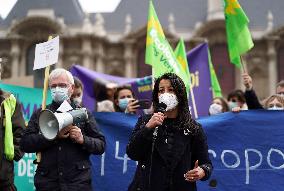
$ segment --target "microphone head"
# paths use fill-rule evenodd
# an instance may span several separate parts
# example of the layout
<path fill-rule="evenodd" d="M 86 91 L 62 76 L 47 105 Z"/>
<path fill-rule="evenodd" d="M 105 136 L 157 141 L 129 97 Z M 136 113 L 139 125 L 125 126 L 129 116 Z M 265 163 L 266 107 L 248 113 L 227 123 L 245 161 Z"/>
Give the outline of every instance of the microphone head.
<path fill-rule="evenodd" d="M 166 111 L 167 105 L 165 103 L 161 102 L 162 103 L 157 104 L 157 112 L 165 113 L 164 112 Z"/>

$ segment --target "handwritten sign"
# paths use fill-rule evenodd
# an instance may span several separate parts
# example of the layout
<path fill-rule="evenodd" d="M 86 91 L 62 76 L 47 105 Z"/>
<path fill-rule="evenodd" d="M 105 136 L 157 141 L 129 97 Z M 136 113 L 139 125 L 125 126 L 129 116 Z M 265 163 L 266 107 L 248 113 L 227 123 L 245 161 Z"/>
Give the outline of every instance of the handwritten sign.
<path fill-rule="evenodd" d="M 33 70 L 44 68 L 47 66 L 52 65 L 58 62 L 59 48 L 59 36 L 56 37 L 46 42 L 38 44 L 36 44 L 35 53 L 34 67 Z"/>

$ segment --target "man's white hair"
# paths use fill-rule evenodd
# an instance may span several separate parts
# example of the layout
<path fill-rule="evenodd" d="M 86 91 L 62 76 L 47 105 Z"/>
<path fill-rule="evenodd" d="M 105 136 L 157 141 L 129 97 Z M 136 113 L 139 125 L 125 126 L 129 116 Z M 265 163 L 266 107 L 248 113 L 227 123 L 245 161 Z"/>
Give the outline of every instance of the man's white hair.
<path fill-rule="evenodd" d="M 50 73 L 49 78 L 49 84 L 50 86 L 50 82 L 55 78 L 57 78 L 63 74 L 66 74 L 69 82 L 70 84 L 74 85 L 74 79 L 72 74 L 68 71 L 62 68 L 57 68 L 55 69 Z"/>

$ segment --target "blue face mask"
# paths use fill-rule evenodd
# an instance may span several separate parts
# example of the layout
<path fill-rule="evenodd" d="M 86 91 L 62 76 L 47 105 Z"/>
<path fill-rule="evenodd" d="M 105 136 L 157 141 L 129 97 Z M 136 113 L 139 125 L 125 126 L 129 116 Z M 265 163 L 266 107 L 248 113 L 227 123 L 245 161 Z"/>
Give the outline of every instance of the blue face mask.
<path fill-rule="evenodd" d="M 117 100 L 120 102 L 118 104 L 120 109 L 123 111 L 125 111 L 125 110 L 127 107 L 128 103 L 130 99 L 128 98 L 125 98 Z"/>
<path fill-rule="evenodd" d="M 233 102 L 231 100 L 228 104 L 228 105 L 230 109 L 230 112 L 233 108 L 237 107 L 238 107 L 238 106 L 237 102 Z"/>
<path fill-rule="evenodd" d="M 64 100 L 68 100 L 69 99 L 68 92 L 68 88 L 65 88 L 57 87 L 55 88 L 51 88 L 51 96 L 54 102 L 55 101 L 57 103 L 63 103 Z"/>
<path fill-rule="evenodd" d="M 284 108 L 276 106 L 275 104 L 273 107 L 268 108 L 268 110 L 284 110 Z"/>

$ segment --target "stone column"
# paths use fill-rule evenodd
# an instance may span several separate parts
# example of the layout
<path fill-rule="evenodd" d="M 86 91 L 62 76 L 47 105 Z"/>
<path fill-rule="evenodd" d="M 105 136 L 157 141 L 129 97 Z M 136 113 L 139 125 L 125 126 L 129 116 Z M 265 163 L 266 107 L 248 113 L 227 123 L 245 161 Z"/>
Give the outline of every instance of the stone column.
<path fill-rule="evenodd" d="M 104 73 L 105 73 L 104 63 L 103 62 L 104 54 L 104 50 L 102 42 L 100 42 L 97 44 L 96 51 L 96 68 L 95 68 L 97 72 Z"/>
<path fill-rule="evenodd" d="M 267 40 L 267 47 L 268 65 L 268 69 L 269 87 L 269 93 L 270 95 L 275 94 L 277 81 L 278 77 L 277 66 L 277 56 L 275 44 L 276 40 L 278 40 L 278 37 L 268 37 Z"/>
<path fill-rule="evenodd" d="M 223 0 L 207 0 L 207 21 L 215 20 L 220 19 L 224 19 L 223 5 L 222 4 Z"/>
<path fill-rule="evenodd" d="M 92 53 L 92 47 L 91 40 L 89 38 L 85 37 L 83 37 L 82 44 L 82 50 L 83 62 L 83 66 L 87 68 L 92 69 L 92 61 L 91 57 Z"/>
<path fill-rule="evenodd" d="M 64 50 L 63 40 L 61 40 L 59 44 L 59 53 L 58 62 L 55 66 L 58 68 L 64 68 L 63 58 Z"/>
<path fill-rule="evenodd" d="M 176 34 L 175 19 L 174 14 L 172 13 L 170 13 L 168 17 L 168 24 L 169 22 L 168 28 L 169 32 L 173 34 Z"/>
<path fill-rule="evenodd" d="M 133 43 L 130 39 L 130 41 L 125 41 L 124 46 L 124 52 L 125 68 L 125 76 L 130 78 L 131 77 L 136 77 L 137 73 L 135 69 L 134 71 L 133 54 Z"/>
<path fill-rule="evenodd" d="M 18 77 L 19 73 L 18 68 L 19 70 L 19 62 L 20 52 L 19 41 L 16 39 L 12 39 L 11 44 L 12 42 L 11 51 L 10 50 L 12 59 L 11 65 L 12 63 L 11 72 L 12 70 L 11 78 L 15 78 Z"/>
<path fill-rule="evenodd" d="M 127 14 L 125 20 L 125 24 L 124 35 L 127 35 L 131 32 L 132 28 L 132 19 L 130 14 Z"/>
<path fill-rule="evenodd" d="M 20 59 L 19 63 L 20 61 L 19 72 L 19 76 L 26 76 L 27 72 L 27 55 L 28 57 L 27 52 L 27 45 L 25 42 L 23 46 L 21 49 L 21 54 Z"/>
<path fill-rule="evenodd" d="M 95 18 L 94 32 L 96 36 L 101 37 L 105 37 L 107 33 L 106 32 L 106 31 L 104 27 L 104 19 L 101 13 L 96 13 Z"/>

